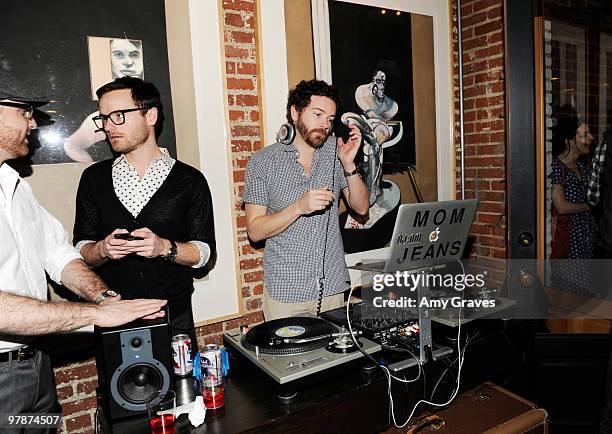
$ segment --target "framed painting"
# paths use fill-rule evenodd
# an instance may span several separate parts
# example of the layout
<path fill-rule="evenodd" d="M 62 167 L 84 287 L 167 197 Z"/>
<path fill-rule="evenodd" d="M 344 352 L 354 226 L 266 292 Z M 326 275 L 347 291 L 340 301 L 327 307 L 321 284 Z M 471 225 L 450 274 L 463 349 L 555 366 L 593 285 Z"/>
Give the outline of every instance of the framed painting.
<path fill-rule="evenodd" d="M 77 2 L 70 0 L 33 0 L 25 3 L 17 0 L 5 0 L 5 17 L 0 44 L 0 80 L 3 71 L 19 78 L 33 93 L 47 98 L 51 102 L 41 108 L 44 112 L 37 131 L 31 141 L 32 154 L 29 159 L 35 164 L 50 164 L 99 161 L 113 157 L 112 152 L 103 132 L 97 130 L 91 119 L 96 113 L 98 105 L 94 90 L 115 78 L 127 75 L 143 77 L 145 69 L 147 79 L 155 84 L 160 91 L 166 117 L 163 131 L 159 141 L 174 157 L 176 153 L 174 125 L 169 73 L 164 0 L 133 0 L 129 2 L 114 0 L 103 2 Z M 145 46 L 147 57 L 143 56 Z"/>
<path fill-rule="evenodd" d="M 339 217 L 343 233 L 347 264 L 351 265 L 365 258 L 385 258 L 399 203 L 417 202 L 420 195 L 424 201 L 453 200 L 455 191 L 450 13 L 448 2 L 441 0 L 416 0 L 408 2 L 399 0 L 312 0 L 307 6 L 300 2 L 272 0 L 259 5 L 263 68 L 264 131 L 267 145 L 274 142 L 274 134 L 283 122 L 288 89 L 301 79 L 318 78 L 338 86 L 343 97 L 343 104 L 336 117 L 360 124 L 378 140 L 365 143 L 359 158 L 374 193 L 370 198 L 370 220 L 360 227 L 342 209 Z M 297 27 L 294 21 L 286 21 L 290 16 L 303 17 L 305 10 L 312 15 L 312 51 L 305 50 L 308 41 L 302 40 L 298 51 L 293 41 L 310 32 L 301 31 L 300 36 L 290 33 Z M 297 75 L 295 65 L 310 53 L 313 57 L 314 71 L 303 70 Z M 285 29 L 285 37 L 279 37 L 278 27 Z M 289 10 L 300 6 L 300 13 Z M 289 78 L 288 70 L 292 73 L 291 86 Z"/>

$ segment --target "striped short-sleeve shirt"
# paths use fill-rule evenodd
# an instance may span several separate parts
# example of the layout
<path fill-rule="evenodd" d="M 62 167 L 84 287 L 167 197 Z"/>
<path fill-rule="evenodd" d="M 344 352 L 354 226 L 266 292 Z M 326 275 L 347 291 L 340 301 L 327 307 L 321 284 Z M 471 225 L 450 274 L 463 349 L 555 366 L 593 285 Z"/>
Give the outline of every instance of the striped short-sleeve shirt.
<path fill-rule="evenodd" d="M 338 203 L 341 191 L 348 184 L 336 152 L 336 140 L 332 135 L 314 153 L 310 175 L 306 174 L 303 167 L 298 161 L 299 153 L 293 144 L 275 143 L 255 153 L 248 163 L 245 176 L 244 203 L 267 206 L 267 214 L 279 212 L 298 200 L 310 190 L 326 187 L 332 188 L 335 198 L 332 207 L 325 212 L 300 217 L 281 233 L 267 239 L 264 254 L 264 284 L 270 296 L 275 300 L 286 303 L 294 303 L 316 300 L 319 292 L 319 283 L 322 279 L 325 296 L 336 294 L 348 289 L 350 282 L 345 262 L 338 217 Z"/>

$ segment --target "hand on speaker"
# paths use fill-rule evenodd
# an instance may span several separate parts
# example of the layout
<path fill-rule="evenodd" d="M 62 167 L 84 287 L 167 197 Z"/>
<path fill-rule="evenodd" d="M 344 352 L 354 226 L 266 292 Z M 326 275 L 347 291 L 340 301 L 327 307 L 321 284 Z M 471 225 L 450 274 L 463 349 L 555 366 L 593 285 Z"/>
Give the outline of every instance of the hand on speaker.
<path fill-rule="evenodd" d="M 104 301 L 99 304 L 101 305 L 108 304 L 117 302 L 121 300 L 121 295 L 117 293 L 117 296 L 113 297 L 107 297 Z M 142 319 L 147 319 L 145 320 L 158 318 L 164 316 L 164 311 L 154 312 L 153 314 L 142 317 Z"/>
<path fill-rule="evenodd" d="M 149 299 L 138 299 L 136 300 L 124 300 L 108 303 L 103 303 L 94 307 L 93 324 L 102 327 L 113 327 L 122 325 L 140 318 L 149 319 L 159 318 L 164 316 L 165 312 L 160 309 L 167 304 L 167 300 Z"/>

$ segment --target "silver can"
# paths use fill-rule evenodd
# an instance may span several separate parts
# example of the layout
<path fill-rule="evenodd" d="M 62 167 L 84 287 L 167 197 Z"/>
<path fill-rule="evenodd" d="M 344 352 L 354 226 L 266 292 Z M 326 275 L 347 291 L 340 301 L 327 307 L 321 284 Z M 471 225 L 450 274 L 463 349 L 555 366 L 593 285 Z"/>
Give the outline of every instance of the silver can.
<path fill-rule="evenodd" d="M 207 373 L 204 381 L 206 385 L 217 385 L 223 382 L 221 351 L 217 344 L 206 344 L 200 353 L 202 368 L 205 368 Z"/>
<path fill-rule="evenodd" d="M 172 347 L 174 367 L 174 374 L 181 377 L 189 375 L 193 372 L 193 361 L 191 353 L 192 349 L 191 340 L 188 334 L 180 334 L 172 337 Z"/>

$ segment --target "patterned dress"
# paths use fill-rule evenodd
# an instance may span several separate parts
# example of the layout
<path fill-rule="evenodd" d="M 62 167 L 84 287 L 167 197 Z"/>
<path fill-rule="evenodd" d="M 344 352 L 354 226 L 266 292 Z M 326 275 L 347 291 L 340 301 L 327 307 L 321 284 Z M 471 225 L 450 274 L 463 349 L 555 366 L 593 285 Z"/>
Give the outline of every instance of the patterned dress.
<path fill-rule="evenodd" d="M 576 213 L 570 215 L 570 249 L 569 258 L 574 259 L 591 259 L 594 253 L 597 228 L 593 214 L 588 211 L 584 212 Z M 580 160 L 577 162 L 580 172 L 580 176 L 574 171 L 570 169 L 558 158 L 554 158 L 552 162 L 552 170 L 550 177 L 552 184 L 557 184 L 563 187 L 566 201 L 574 203 L 586 203 L 586 196 L 588 184 L 588 168 L 586 163 Z"/>
<path fill-rule="evenodd" d="M 553 267 L 553 287 L 573 292 L 588 294 L 593 294 L 590 276 L 590 265 L 588 259 L 593 258 L 596 244 L 597 225 L 593 214 L 589 211 L 570 214 L 569 259 L 574 259 L 575 261 L 557 260 Z M 576 161 L 581 175 L 570 169 L 558 158 L 554 158 L 551 165 L 552 171 L 549 176 L 553 184 L 561 185 L 564 190 L 565 199 L 569 202 L 576 203 L 586 203 L 586 198 L 588 183 L 588 166 L 583 160 Z"/>

